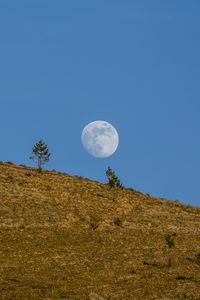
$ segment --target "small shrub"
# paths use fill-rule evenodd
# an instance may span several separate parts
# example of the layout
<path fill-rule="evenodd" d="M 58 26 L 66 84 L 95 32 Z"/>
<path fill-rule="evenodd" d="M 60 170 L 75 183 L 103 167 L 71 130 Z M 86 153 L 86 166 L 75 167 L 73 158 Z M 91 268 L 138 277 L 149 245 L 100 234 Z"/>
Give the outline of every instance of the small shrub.
<path fill-rule="evenodd" d="M 24 225 L 20 225 L 19 228 L 20 230 L 24 230 L 25 228 L 25 226 Z"/>
<path fill-rule="evenodd" d="M 15 164 L 13 162 L 9 161 L 8 161 L 6 163 L 11 165 Z"/>
<path fill-rule="evenodd" d="M 90 226 L 93 230 L 97 229 L 99 227 L 99 223 L 100 221 L 98 217 L 99 216 L 93 215 L 91 216 L 89 216 L 88 221 L 88 222 Z"/>
<path fill-rule="evenodd" d="M 165 241 L 169 249 L 174 247 L 175 243 L 175 238 L 176 234 L 174 233 L 172 234 L 167 234 L 165 237 Z"/>
<path fill-rule="evenodd" d="M 90 225 L 93 230 L 97 229 L 99 227 L 98 223 L 94 222 L 91 222 Z"/>
<path fill-rule="evenodd" d="M 196 256 L 195 254 L 196 262 L 200 267 L 200 254 L 199 252 Z"/>
<path fill-rule="evenodd" d="M 182 204 L 182 202 L 178 199 L 177 199 L 173 201 L 175 202 L 173 203 Z"/>
<path fill-rule="evenodd" d="M 119 217 L 115 217 L 114 222 L 114 224 L 118 226 L 122 226 L 122 222 L 120 218 Z"/>
<path fill-rule="evenodd" d="M 29 177 L 33 174 L 30 173 L 29 172 L 25 173 L 26 176 Z"/>

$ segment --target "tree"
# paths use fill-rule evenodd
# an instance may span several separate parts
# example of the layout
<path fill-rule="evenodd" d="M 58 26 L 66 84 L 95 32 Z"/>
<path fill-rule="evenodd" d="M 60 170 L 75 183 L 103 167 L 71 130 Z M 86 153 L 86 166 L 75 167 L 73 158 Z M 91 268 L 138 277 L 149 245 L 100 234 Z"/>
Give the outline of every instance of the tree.
<path fill-rule="evenodd" d="M 168 248 L 169 253 L 168 260 L 168 267 L 171 267 L 172 263 L 172 257 L 171 259 L 172 254 L 171 253 L 172 249 L 175 245 L 175 240 L 176 234 L 174 233 L 170 234 L 167 234 L 165 237 L 165 242 Z"/>
<path fill-rule="evenodd" d="M 112 188 L 123 188 L 123 185 L 119 179 L 116 175 L 114 171 L 110 168 L 112 167 L 108 167 L 107 172 L 106 170 L 106 175 L 108 179 L 108 183 L 111 189 Z"/>
<path fill-rule="evenodd" d="M 39 140 L 34 146 L 32 150 L 33 156 L 30 157 L 30 159 L 35 160 L 36 163 L 38 167 L 39 173 L 43 172 L 42 171 L 42 166 L 50 160 L 50 155 L 48 147 L 42 140 Z"/>

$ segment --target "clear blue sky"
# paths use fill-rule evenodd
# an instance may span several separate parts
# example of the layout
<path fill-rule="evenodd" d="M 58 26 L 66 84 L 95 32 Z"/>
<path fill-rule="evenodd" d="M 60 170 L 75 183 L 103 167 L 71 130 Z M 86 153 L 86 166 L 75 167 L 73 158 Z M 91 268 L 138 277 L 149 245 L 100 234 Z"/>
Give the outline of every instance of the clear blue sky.
<path fill-rule="evenodd" d="M 39 139 L 43 139 L 49 146 L 52 158 L 46 168 L 53 169 L 105 182 L 105 168 L 110 164 L 125 185 L 150 194 L 175 200 L 179 199 L 186 203 L 200 206 L 200 23 L 200 1 L 170 0 L 166 1 L 146 0 L 103 0 L 99 1 L 89 0 L 58 1 L 46 0 L 0 0 L 0 100 L 1 108 L 0 127 L 1 137 L 0 160 L 31 165 L 29 158 L 33 144 Z M 106 159 L 93 158 L 82 148 L 80 136 L 83 128 L 87 123 L 95 120 L 106 120 L 115 126 L 120 136 L 120 145 L 115 155 Z"/>

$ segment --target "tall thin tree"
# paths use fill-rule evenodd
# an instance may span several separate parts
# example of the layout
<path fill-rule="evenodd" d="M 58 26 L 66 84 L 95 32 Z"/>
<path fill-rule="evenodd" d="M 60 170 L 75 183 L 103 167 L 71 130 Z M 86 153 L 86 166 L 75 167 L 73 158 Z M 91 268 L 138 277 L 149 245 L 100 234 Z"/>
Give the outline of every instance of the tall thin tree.
<path fill-rule="evenodd" d="M 166 234 L 165 237 L 165 242 L 167 246 L 168 250 L 168 267 L 171 267 L 172 265 L 172 249 L 173 249 L 175 245 L 175 241 L 176 233 L 171 233 L 173 234 Z"/>
<path fill-rule="evenodd" d="M 41 140 L 39 140 L 34 146 L 32 149 L 32 154 L 34 155 L 29 158 L 33 160 L 36 162 L 39 172 L 40 174 L 42 171 L 42 166 L 50 160 L 50 155 L 49 150 L 47 144 Z"/>

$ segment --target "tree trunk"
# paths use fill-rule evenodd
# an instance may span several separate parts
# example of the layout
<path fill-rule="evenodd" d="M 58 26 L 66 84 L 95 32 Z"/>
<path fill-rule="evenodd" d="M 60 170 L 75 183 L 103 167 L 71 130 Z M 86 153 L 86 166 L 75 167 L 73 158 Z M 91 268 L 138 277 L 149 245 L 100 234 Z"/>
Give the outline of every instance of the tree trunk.
<path fill-rule="evenodd" d="M 169 269 L 172 265 L 171 255 L 169 253 L 168 263 L 168 267 Z"/>
<path fill-rule="evenodd" d="M 169 249 L 168 258 L 168 267 L 169 269 L 172 265 L 172 253 L 171 249 Z"/>
<path fill-rule="evenodd" d="M 42 171 L 41 163 L 41 159 L 42 158 L 38 157 L 38 169 L 40 174 Z"/>

